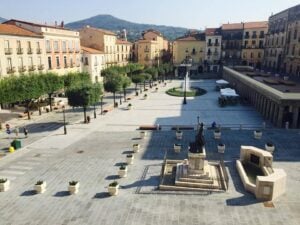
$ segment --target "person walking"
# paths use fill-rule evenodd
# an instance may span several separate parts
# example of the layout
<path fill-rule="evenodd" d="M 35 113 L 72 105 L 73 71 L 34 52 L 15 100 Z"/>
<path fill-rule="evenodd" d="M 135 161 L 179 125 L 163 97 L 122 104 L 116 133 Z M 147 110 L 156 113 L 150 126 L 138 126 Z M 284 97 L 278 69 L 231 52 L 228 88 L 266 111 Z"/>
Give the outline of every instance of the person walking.
<path fill-rule="evenodd" d="M 26 127 L 24 127 L 23 130 L 25 138 L 29 137 L 28 136 L 28 131 Z"/>

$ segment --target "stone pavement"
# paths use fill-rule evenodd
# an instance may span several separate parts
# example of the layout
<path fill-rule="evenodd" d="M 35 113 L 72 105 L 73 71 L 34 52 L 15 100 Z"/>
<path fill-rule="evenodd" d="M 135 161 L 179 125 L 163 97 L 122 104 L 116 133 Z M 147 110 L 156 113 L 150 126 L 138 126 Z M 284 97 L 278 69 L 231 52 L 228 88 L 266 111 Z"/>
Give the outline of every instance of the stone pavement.
<path fill-rule="evenodd" d="M 260 125 L 263 120 L 251 107 L 240 106 L 223 108 L 218 108 L 216 98 L 218 94 L 209 89 L 208 94 L 195 99 L 189 98 L 187 106 L 181 106 L 181 99 L 162 94 L 166 88 L 160 87 L 159 93 L 148 93 L 149 99 L 145 100 L 137 98 L 131 101 L 135 109 L 127 111 L 124 106 L 94 120 L 89 124 L 74 123 L 68 126 L 68 135 L 62 135 L 62 129 L 56 130 L 51 134 L 0 160 L 0 177 L 9 177 L 13 180 L 9 192 L 0 193 L 0 224 L 10 225 L 27 224 L 129 224 L 149 225 L 156 224 L 238 224 L 273 224 L 280 224 L 296 225 L 300 223 L 300 195 L 298 191 L 299 184 L 300 136 L 299 130 L 288 130 L 268 129 L 263 131 L 263 139 L 254 140 L 251 130 L 223 130 L 222 140 L 226 145 L 224 160 L 230 176 L 228 192 L 215 194 L 199 192 L 191 193 L 157 191 L 162 161 L 167 150 L 167 157 L 175 157 L 171 150 L 175 139 L 175 132 L 166 130 L 150 132 L 146 139 L 140 141 L 137 127 L 141 124 L 161 124 L 165 126 L 171 126 L 179 124 L 195 124 L 197 115 L 203 122 L 210 123 L 215 117 L 217 123 L 225 122 L 229 124 L 238 123 Z M 255 200 L 254 196 L 244 191 L 235 167 L 235 161 L 239 156 L 239 148 L 242 143 L 262 147 L 264 143 L 271 140 L 275 144 L 274 167 L 284 168 L 288 176 L 286 194 L 273 202 L 275 208 L 268 208 L 262 203 Z M 129 166 L 128 177 L 120 179 L 116 176 L 119 164 L 125 162 L 126 154 L 131 152 L 132 143 L 141 143 L 141 151 L 135 155 L 134 165 Z M 211 130 L 205 130 L 207 154 L 210 160 L 218 160 L 220 156 Z M 116 179 L 122 185 L 118 197 L 108 197 L 105 187 Z M 38 196 L 32 191 L 34 183 L 41 179 L 47 181 L 47 192 Z M 70 180 L 80 180 L 80 192 L 74 196 L 68 196 L 67 185 Z M 195 131 L 184 131 L 183 143 L 186 149 L 188 142 L 194 139 Z M 197 82 L 206 89 L 213 88 L 213 81 Z M 171 82 L 167 87 L 178 86 L 177 82 Z"/>

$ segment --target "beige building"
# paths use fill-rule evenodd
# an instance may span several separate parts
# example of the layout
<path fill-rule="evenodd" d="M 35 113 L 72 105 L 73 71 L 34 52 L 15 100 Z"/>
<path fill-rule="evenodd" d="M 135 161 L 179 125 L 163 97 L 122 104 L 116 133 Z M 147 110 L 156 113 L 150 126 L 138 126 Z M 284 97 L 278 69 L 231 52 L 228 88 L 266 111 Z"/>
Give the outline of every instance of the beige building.
<path fill-rule="evenodd" d="M 220 63 L 221 57 L 221 41 L 222 43 L 221 29 L 219 28 L 207 28 L 205 31 L 206 42 L 205 55 L 205 60 L 204 64 L 205 70 L 209 72 L 210 71 L 218 72 L 219 70 Z"/>
<path fill-rule="evenodd" d="M 104 52 L 94 49 L 82 46 L 81 45 L 82 53 L 82 71 L 90 74 L 90 79 L 91 77 L 92 82 L 101 82 L 103 81 L 103 77 L 101 76 L 101 72 L 105 66 L 105 56 Z"/>
<path fill-rule="evenodd" d="M 87 26 L 80 31 L 80 37 L 82 45 L 87 47 L 96 49 L 105 53 L 105 58 L 106 68 L 115 65 L 121 66 L 126 65 L 131 58 L 132 43 L 124 40 L 118 40 L 116 34 L 110 31 Z"/>
<path fill-rule="evenodd" d="M 45 71 L 45 50 L 43 36 L 11 24 L 0 24 L 0 78 L 6 77 L 12 75 L 24 74 L 32 72 Z"/>
<path fill-rule="evenodd" d="M 81 65 L 80 61 L 81 57 L 80 46 L 79 32 L 71 30 L 64 28 L 63 22 L 59 25 L 55 24 L 54 26 L 32 23 L 18 20 L 10 20 L 4 23 L 7 24 L 13 24 L 19 27 L 42 35 L 44 40 L 43 46 L 45 46 L 46 62 L 45 69 L 47 71 L 55 72 L 62 75 L 71 72 L 81 72 Z"/>
<path fill-rule="evenodd" d="M 201 72 L 203 71 L 203 68 L 205 57 L 206 46 L 205 33 L 191 33 L 193 34 L 188 34 L 187 36 L 176 39 L 173 44 L 173 63 L 175 67 L 178 67 L 178 75 L 183 75 L 180 66 L 187 57 L 190 57 L 192 60 L 192 67 L 190 68 L 191 74 Z"/>
<path fill-rule="evenodd" d="M 158 65 L 162 62 L 162 58 L 165 53 L 165 52 L 169 51 L 168 41 L 163 37 L 161 33 L 152 29 L 145 31 L 142 34 L 142 39 L 138 40 L 137 43 L 137 52 L 134 54 L 137 54 L 138 62 L 139 63 L 143 65 L 149 66 Z"/>
<path fill-rule="evenodd" d="M 242 56 L 242 63 L 243 65 L 252 66 L 260 69 L 262 67 L 264 54 L 265 36 L 268 30 L 268 22 L 266 21 L 262 21 L 260 22 L 248 22 L 244 23 L 243 37 Z"/>

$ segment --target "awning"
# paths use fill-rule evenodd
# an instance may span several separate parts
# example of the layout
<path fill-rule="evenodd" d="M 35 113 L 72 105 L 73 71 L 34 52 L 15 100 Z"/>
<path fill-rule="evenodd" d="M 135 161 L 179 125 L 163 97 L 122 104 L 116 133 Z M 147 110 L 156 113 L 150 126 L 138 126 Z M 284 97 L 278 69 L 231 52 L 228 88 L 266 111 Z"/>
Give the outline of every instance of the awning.
<path fill-rule="evenodd" d="M 218 80 L 217 79 L 216 84 L 221 85 L 225 85 L 230 83 L 225 80 L 221 79 L 222 80 Z"/>

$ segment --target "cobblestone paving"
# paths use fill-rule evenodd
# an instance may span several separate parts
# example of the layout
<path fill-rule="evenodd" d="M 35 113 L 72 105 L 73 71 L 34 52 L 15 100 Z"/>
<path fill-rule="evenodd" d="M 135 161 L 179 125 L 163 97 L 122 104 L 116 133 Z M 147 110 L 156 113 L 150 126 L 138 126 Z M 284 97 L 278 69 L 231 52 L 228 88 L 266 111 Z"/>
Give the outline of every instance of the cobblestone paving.
<path fill-rule="evenodd" d="M 174 154 L 172 150 L 175 139 L 175 131 L 160 131 L 148 132 L 148 136 L 143 140 L 139 139 L 139 133 L 135 130 L 138 124 L 149 124 L 154 123 L 160 118 L 174 117 L 174 120 L 169 120 L 164 124 L 177 125 L 179 120 L 183 124 L 195 123 L 195 119 L 198 114 L 197 110 L 190 114 L 181 114 L 182 108 L 176 105 L 180 100 L 167 97 L 162 93 L 149 93 L 149 100 L 145 101 L 138 99 L 132 101 L 135 109 L 131 111 L 126 111 L 121 108 L 113 111 L 89 124 L 73 124 L 68 127 L 68 135 L 62 135 L 60 130 L 45 138 L 41 139 L 19 151 L 0 160 L 0 177 L 8 177 L 12 180 L 9 192 L 0 193 L 0 225 L 58 224 L 71 225 L 93 224 L 110 225 L 154 225 L 158 224 L 169 225 L 193 224 L 263 225 L 267 224 L 278 225 L 300 225 L 299 162 L 300 130 L 263 129 L 263 136 L 261 140 L 253 139 L 253 130 L 222 130 L 222 140 L 226 146 L 224 157 L 225 162 L 230 178 L 228 191 L 223 193 L 191 192 L 165 192 L 157 190 L 160 179 L 161 164 L 166 153 L 168 158 L 186 158 L 186 150 L 189 142 L 194 139 L 195 131 L 184 131 L 182 142 L 185 150 L 179 155 Z M 287 192 L 273 202 L 274 207 L 265 207 L 262 202 L 258 202 L 252 194 L 245 192 L 235 167 L 235 161 L 239 156 L 240 145 L 252 145 L 262 148 L 267 141 L 272 141 L 275 145 L 276 149 L 274 153 L 274 167 L 283 168 L 287 174 Z M 129 166 L 128 177 L 119 179 L 117 175 L 118 168 L 126 159 L 126 154 L 131 153 L 131 147 L 133 143 L 141 143 L 141 151 L 135 154 L 134 164 Z M 260 124 L 263 119 L 249 107 L 238 106 L 240 116 L 238 122 Z M 208 160 L 219 160 L 221 156 L 217 152 L 217 142 L 213 138 L 212 130 L 205 130 L 207 156 Z M 106 186 L 116 179 L 121 185 L 119 196 L 114 197 L 108 196 Z M 68 182 L 72 180 L 80 180 L 80 192 L 74 196 L 70 196 L 67 191 Z M 45 180 L 47 184 L 47 192 L 38 195 L 33 192 L 33 185 L 38 180 Z M 200 97 L 195 102 L 187 105 L 187 109 L 195 107 L 202 107 Z M 224 113 L 224 117 L 231 118 L 235 113 L 227 108 L 228 114 Z M 207 121 L 211 121 L 214 115 L 212 110 Z M 210 107 L 218 109 L 215 103 L 210 103 Z M 168 112 L 166 107 L 172 107 L 172 103 L 175 107 Z M 161 101 L 168 102 L 168 106 L 164 106 Z M 158 110 L 150 110 L 155 106 Z"/>

